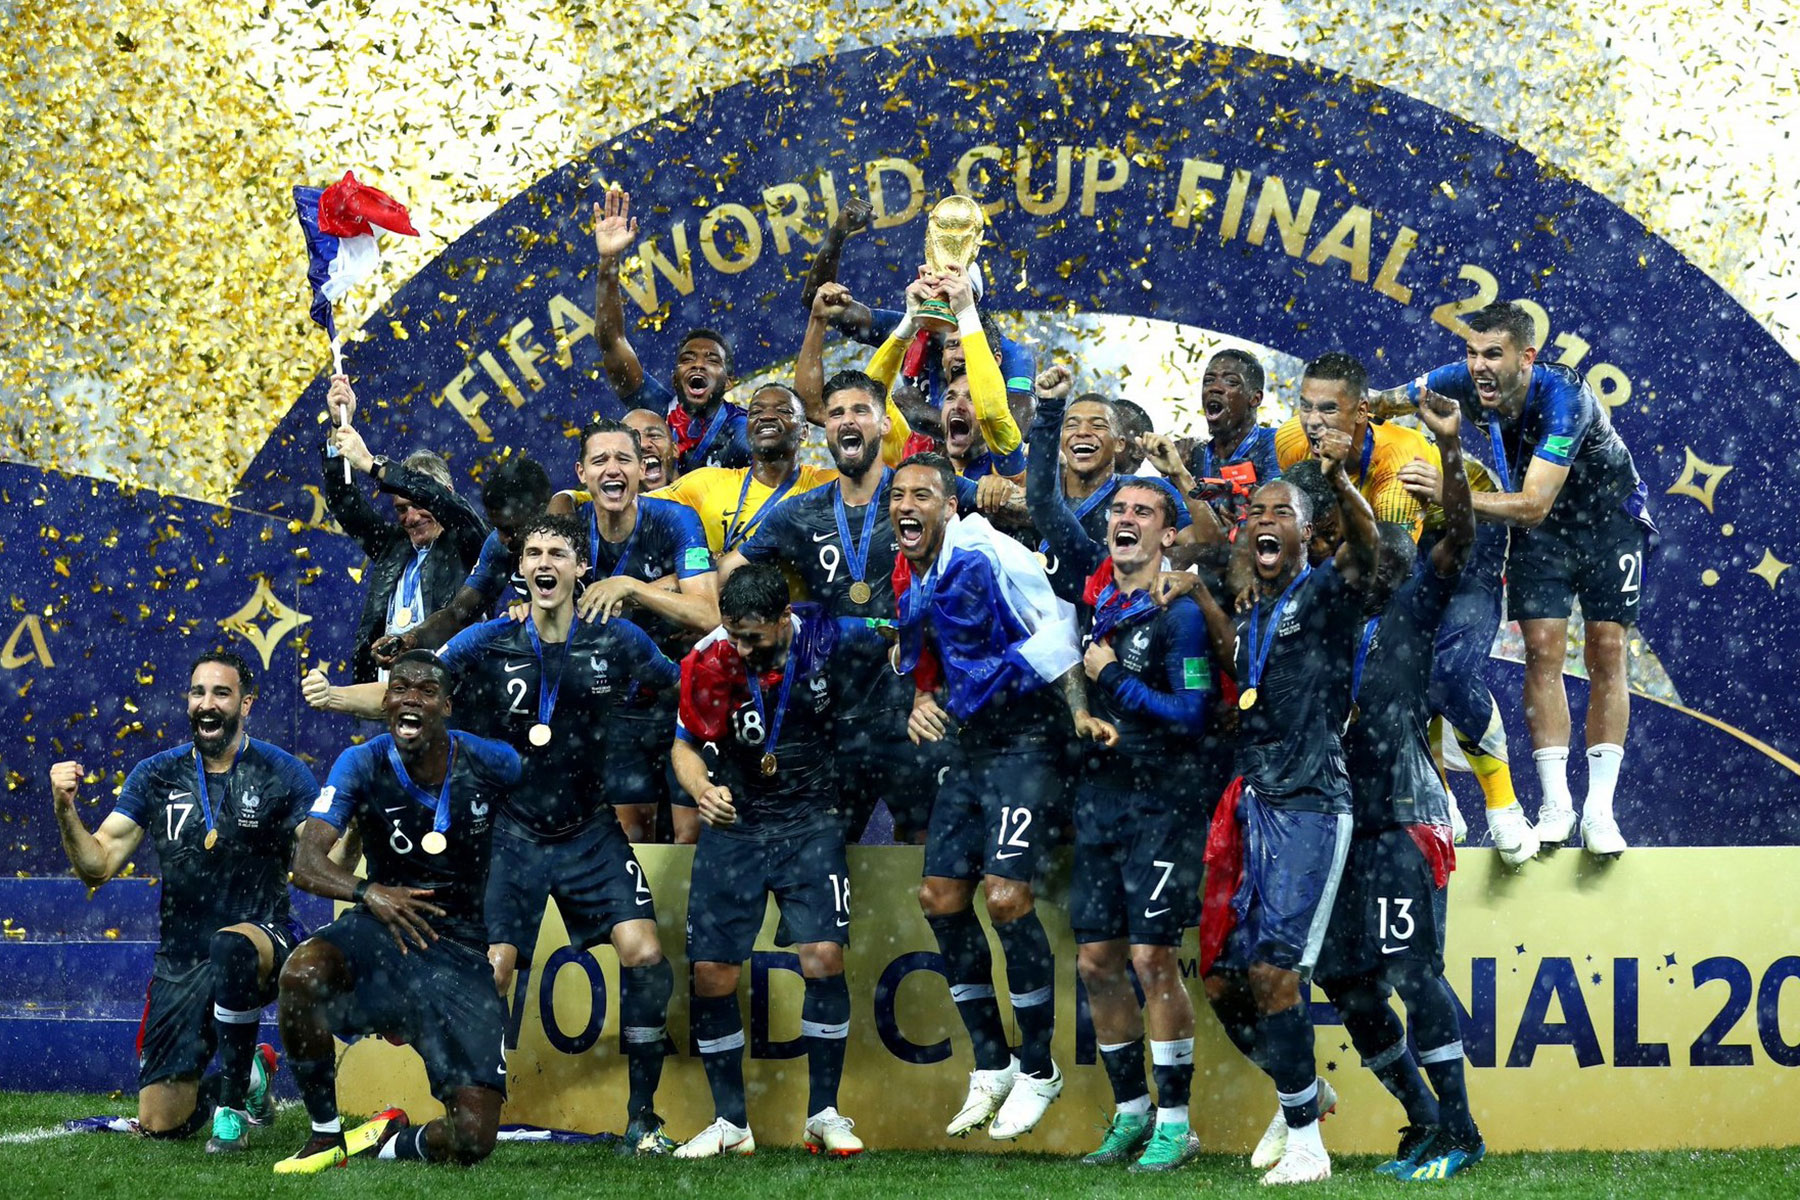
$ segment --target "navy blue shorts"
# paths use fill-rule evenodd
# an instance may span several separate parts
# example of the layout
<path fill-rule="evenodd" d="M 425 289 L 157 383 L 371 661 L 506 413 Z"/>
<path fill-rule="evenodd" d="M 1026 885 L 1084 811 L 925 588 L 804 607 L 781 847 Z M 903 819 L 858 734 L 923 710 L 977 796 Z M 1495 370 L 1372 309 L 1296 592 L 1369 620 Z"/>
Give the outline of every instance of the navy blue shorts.
<path fill-rule="evenodd" d="M 412 945 L 403 954 L 381 920 L 358 908 L 350 910 L 313 936 L 338 948 L 348 964 L 353 984 L 351 992 L 335 997 L 326 1015 L 333 1032 L 341 1036 L 375 1034 L 398 1037 L 413 1047 L 423 1060 L 433 1096 L 444 1103 L 460 1088 L 479 1086 L 506 1093 L 504 1053 L 505 1015 L 484 950 L 443 937 L 422 950 Z"/>
<path fill-rule="evenodd" d="M 1040 876 L 1046 854 L 1066 839 L 1067 806 L 1061 753 L 1055 745 L 1029 743 L 996 752 L 988 749 L 953 755 L 931 812 L 923 875 L 972 881 L 984 875 L 1029 882 Z"/>
<path fill-rule="evenodd" d="M 763 839 L 732 836 L 703 825 L 694 855 L 686 930 L 687 956 L 690 962 L 740 963 L 749 958 L 766 913 L 767 898 L 773 895 L 781 915 L 775 941 L 780 946 L 819 943 L 847 944 L 850 915 L 850 880 L 842 832 L 834 823 L 788 836 Z"/>
<path fill-rule="evenodd" d="M 1475 740 L 1487 731 L 1495 702 L 1486 682 L 1486 669 L 1504 606 L 1504 588 L 1498 565 L 1478 567 L 1473 558 L 1458 580 L 1437 631 L 1428 700 L 1433 712 L 1442 714 L 1456 730 Z M 1507 531 L 1504 526 L 1478 525 L 1476 557 L 1504 557 Z M 1425 540 L 1421 544 L 1420 570 L 1431 570 Z"/>
<path fill-rule="evenodd" d="M 656 919 L 652 895 L 631 846 L 609 814 L 601 816 L 568 840 L 539 843 L 518 835 L 504 817 L 493 830 L 491 864 L 485 899 L 487 935 L 490 943 L 516 947 L 518 966 L 530 966 L 547 899 L 555 900 L 571 945 L 581 951 L 608 941 L 615 924 L 638 919 Z"/>
<path fill-rule="evenodd" d="M 637 805 L 656 806 L 667 800 L 692 805 L 681 788 L 673 787 L 670 753 L 675 731 L 674 700 L 659 700 L 654 706 L 643 711 L 633 710 L 630 716 L 613 716 L 604 748 L 605 794 L 608 803 L 615 806 Z"/>
<path fill-rule="evenodd" d="M 1331 814 L 1272 807 L 1257 799 L 1246 783 L 1238 806 L 1243 835 L 1242 877 L 1231 903 L 1235 920 L 1216 965 L 1223 970 L 1246 970 L 1257 962 L 1310 976 L 1324 941 L 1352 839 L 1352 818 L 1348 813 Z"/>
<path fill-rule="evenodd" d="M 1401 960 L 1425 963 L 1434 974 L 1442 974 L 1447 921 L 1447 887 L 1438 887 L 1430 863 L 1405 827 L 1394 827 L 1354 836 L 1326 940 L 1314 973 L 1322 981 L 1382 973 L 1387 963 Z"/>
<path fill-rule="evenodd" d="M 1565 619 L 1571 615 L 1575 598 L 1579 600 L 1585 620 L 1633 625 L 1640 618 L 1644 591 L 1644 576 L 1649 545 L 1647 529 L 1620 507 L 1596 515 L 1592 524 L 1514 531 L 1507 569 L 1508 615 L 1514 620 Z"/>
<path fill-rule="evenodd" d="M 835 756 L 838 767 L 837 790 L 846 828 L 856 835 L 865 827 L 878 802 L 885 802 L 893 821 L 894 840 L 905 843 L 927 829 L 945 759 L 943 742 L 914 745 L 906 733 L 907 711 L 875 713 L 865 718 L 839 717 Z"/>
<path fill-rule="evenodd" d="M 1078 789 L 1075 804 L 1075 850 L 1069 902 L 1071 928 L 1078 944 L 1128 939 L 1132 945 L 1177 946 L 1198 918 L 1207 826 L 1197 810 L 1179 811 L 1155 793 L 1116 790 L 1085 782 Z"/>
<path fill-rule="evenodd" d="M 214 1014 L 214 973 L 210 961 L 203 960 L 184 972 L 170 972 L 159 963 L 146 990 L 146 1002 L 138 1034 L 139 1088 L 165 1081 L 200 1078 L 216 1051 L 216 1024 Z M 274 950 L 274 960 L 268 983 L 259 999 L 265 1005 L 275 1000 L 280 971 L 291 951 L 307 936 L 303 927 L 291 920 L 285 923 L 251 922 L 269 938 Z"/>

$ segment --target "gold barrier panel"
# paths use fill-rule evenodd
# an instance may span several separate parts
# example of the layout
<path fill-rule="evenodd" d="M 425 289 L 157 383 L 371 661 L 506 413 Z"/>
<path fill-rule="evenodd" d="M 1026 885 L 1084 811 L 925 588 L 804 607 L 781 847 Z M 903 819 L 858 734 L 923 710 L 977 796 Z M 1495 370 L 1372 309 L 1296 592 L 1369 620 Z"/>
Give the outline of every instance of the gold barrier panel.
<path fill-rule="evenodd" d="M 1800 1108 L 1789 1072 L 1800 1060 L 1800 847 L 1639 849 L 1604 867 L 1569 849 L 1514 876 L 1491 851 L 1463 851 L 1453 880 L 1447 974 L 1464 1009 L 1471 1103 L 1494 1150 L 1717 1147 L 1800 1144 Z M 840 1106 L 873 1148 L 1006 1149 L 982 1134 L 954 1143 L 942 1131 L 965 1091 L 970 1054 L 915 898 L 921 855 L 915 848 L 851 848 L 854 924 L 846 966 L 854 1007 Z M 508 1056 L 510 1093 L 504 1120 L 589 1131 L 623 1128 L 626 1073 L 618 1042 L 617 966 L 610 948 L 574 955 L 552 905 L 542 928 L 533 967 L 507 1002 L 517 1047 Z M 772 905 L 740 993 L 748 1042 L 745 1066 L 752 1123 L 764 1144 L 798 1143 L 806 1114 L 807 1068 L 799 1037 L 802 985 L 796 960 L 775 948 Z M 1094 1148 L 1113 1105 L 1080 998 L 1059 880 L 1051 882 L 1039 906 L 1058 958 L 1056 1057 L 1068 1080 L 1062 1097 L 1020 1149 L 1073 1154 Z M 657 900 L 663 946 L 677 970 L 668 1026 L 683 1054 L 667 1061 L 657 1105 L 675 1137 L 688 1137 L 713 1118 L 704 1075 L 688 1036 L 683 930 L 691 849 L 653 845 L 637 851 Z M 1246 1151 L 1274 1112 L 1273 1087 L 1234 1051 L 1203 1003 L 1190 931 L 1183 962 L 1199 1012 L 1192 1122 L 1209 1151 Z M 1399 1107 L 1361 1066 L 1335 1016 L 1317 1008 L 1319 1068 L 1343 1097 L 1326 1130 L 1328 1147 L 1343 1152 L 1390 1152 L 1403 1119 Z M 420 1119 L 438 1113 L 416 1053 L 367 1038 L 345 1052 L 338 1088 L 347 1113 L 399 1103 Z M 1004 1009 L 1003 958 L 994 945 L 997 982 Z"/>

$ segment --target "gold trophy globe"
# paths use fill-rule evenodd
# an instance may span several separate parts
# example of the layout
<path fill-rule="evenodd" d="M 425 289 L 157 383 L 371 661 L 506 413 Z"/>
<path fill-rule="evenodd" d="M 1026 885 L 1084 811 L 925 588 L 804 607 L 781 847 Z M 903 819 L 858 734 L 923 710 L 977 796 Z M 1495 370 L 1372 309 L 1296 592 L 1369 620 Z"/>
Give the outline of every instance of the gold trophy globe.
<path fill-rule="evenodd" d="M 985 226 L 985 214 L 980 204 L 965 195 L 951 194 L 937 203 L 929 215 L 925 243 L 925 261 L 927 269 L 937 274 L 952 266 L 967 271 L 978 255 Z M 956 316 L 945 299 L 934 297 L 920 303 L 917 316 L 922 327 L 943 331 L 956 327 Z"/>

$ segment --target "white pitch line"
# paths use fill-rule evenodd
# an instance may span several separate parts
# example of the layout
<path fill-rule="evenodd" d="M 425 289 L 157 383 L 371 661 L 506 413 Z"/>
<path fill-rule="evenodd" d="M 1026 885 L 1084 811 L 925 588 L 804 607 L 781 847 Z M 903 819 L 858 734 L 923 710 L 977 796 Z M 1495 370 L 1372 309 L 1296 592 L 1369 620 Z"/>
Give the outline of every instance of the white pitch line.
<path fill-rule="evenodd" d="M 50 1126 L 8 1134 L 0 1135 L 0 1144 L 9 1145 L 28 1144 L 72 1134 L 77 1131 L 60 1126 Z"/>

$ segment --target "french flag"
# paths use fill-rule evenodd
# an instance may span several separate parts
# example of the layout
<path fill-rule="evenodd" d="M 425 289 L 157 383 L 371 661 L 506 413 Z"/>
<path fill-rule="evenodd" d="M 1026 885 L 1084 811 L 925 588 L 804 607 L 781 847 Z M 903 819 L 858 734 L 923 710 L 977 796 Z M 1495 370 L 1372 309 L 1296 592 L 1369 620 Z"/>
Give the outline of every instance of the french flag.
<path fill-rule="evenodd" d="M 1053 682 L 1081 662 L 1074 607 L 1056 595 L 1036 554 L 996 529 L 981 515 L 949 518 L 938 557 L 920 579 L 904 556 L 896 556 L 892 577 L 898 613 L 899 652 L 895 670 L 911 675 L 920 690 L 945 689 L 947 709 L 963 721 L 993 702 L 1023 695 Z M 925 642 L 926 623 L 933 625 L 935 648 Z"/>
<path fill-rule="evenodd" d="M 419 237 L 406 208 L 381 191 L 358 182 L 349 170 L 342 179 L 323 189 L 294 186 L 293 198 L 306 241 L 309 257 L 308 279 L 314 292 L 310 316 L 335 341 L 337 336 L 332 311 L 332 304 L 374 271 L 378 265 L 377 234 L 382 232 Z"/>

